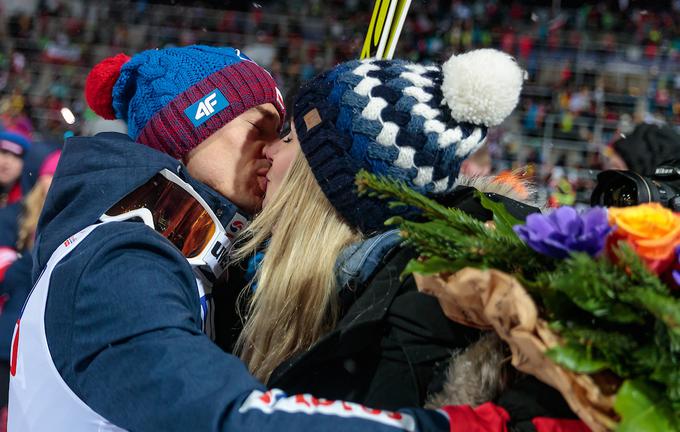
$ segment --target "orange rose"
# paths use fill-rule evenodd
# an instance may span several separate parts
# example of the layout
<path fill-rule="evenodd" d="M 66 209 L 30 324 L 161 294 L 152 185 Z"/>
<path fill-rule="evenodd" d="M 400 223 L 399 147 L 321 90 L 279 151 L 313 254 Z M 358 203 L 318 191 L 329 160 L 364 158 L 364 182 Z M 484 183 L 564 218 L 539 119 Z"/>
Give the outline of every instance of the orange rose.
<path fill-rule="evenodd" d="M 675 247 L 680 244 L 680 214 L 674 213 L 657 203 L 646 203 L 634 207 L 614 208 L 608 208 L 609 225 L 615 226 L 615 230 L 609 237 L 609 246 L 615 245 L 619 240 L 626 240 L 631 244 L 637 253 L 646 263 L 651 270 L 658 274 L 662 272 L 673 262 Z"/>

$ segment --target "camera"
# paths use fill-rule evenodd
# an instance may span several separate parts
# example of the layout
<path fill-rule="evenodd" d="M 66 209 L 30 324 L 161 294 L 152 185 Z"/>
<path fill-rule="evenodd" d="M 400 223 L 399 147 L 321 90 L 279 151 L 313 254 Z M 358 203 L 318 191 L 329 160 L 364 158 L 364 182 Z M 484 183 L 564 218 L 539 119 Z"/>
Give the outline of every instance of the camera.
<path fill-rule="evenodd" d="M 649 202 L 657 202 L 674 211 L 680 211 L 680 159 L 674 159 L 658 166 L 652 176 L 647 177 L 632 171 L 610 170 L 603 171 L 597 175 L 597 185 L 591 196 L 591 206 L 623 207 L 636 205 Z"/>

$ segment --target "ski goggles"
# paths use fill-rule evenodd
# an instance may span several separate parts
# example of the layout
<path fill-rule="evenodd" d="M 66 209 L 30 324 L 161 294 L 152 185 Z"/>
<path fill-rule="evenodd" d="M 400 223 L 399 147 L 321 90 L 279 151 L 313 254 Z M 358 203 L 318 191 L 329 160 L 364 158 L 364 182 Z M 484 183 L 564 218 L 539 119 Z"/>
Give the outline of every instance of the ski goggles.
<path fill-rule="evenodd" d="M 149 180 L 131 192 L 115 204 L 99 219 L 104 222 L 129 220 L 137 217 L 173 244 L 188 261 L 190 265 L 209 269 L 214 277 L 218 278 L 226 268 L 230 246 L 237 233 L 247 225 L 248 220 L 237 212 L 225 230 L 217 217 L 202 197 L 196 192 L 194 188 L 169 170 L 163 169 Z"/>

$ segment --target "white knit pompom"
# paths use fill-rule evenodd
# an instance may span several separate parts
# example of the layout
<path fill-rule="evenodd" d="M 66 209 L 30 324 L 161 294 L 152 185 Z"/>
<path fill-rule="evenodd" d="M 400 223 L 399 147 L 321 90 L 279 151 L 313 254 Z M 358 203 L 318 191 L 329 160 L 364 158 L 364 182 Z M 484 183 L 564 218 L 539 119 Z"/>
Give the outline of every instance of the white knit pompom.
<path fill-rule="evenodd" d="M 442 65 L 443 80 L 442 87 L 443 96 L 450 109 L 454 119 L 461 122 L 467 122 L 479 125 L 495 126 L 501 123 L 513 110 L 517 105 L 525 73 L 518 65 L 511 56 L 495 49 L 480 49 L 452 57 Z"/>

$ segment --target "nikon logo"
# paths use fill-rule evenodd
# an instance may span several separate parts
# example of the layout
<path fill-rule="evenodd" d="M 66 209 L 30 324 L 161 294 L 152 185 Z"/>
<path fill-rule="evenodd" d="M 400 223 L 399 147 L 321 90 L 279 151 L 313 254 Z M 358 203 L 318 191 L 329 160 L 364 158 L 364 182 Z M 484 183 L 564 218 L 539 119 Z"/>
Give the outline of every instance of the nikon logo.
<path fill-rule="evenodd" d="M 675 170 L 671 168 L 660 167 L 655 170 L 655 175 L 670 175 L 675 173 Z"/>

